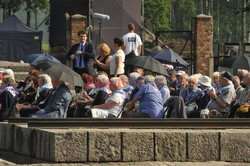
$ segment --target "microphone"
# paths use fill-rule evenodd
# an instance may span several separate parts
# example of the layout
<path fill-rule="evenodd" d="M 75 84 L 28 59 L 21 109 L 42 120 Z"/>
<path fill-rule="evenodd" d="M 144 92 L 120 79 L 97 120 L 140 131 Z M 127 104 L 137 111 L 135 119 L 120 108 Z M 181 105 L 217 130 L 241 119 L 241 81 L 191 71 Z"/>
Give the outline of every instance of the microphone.
<path fill-rule="evenodd" d="M 94 26 L 90 25 L 86 28 L 86 32 L 88 32 L 92 30 L 94 28 L 92 27 Z"/>
<path fill-rule="evenodd" d="M 102 20 L 109 20 L 110 18 L 110 16 L 108 15 L 103 14 L 99 13 L 93 13 L 92 17 L 93 15 L 93 18 L 96 18 Z"/>

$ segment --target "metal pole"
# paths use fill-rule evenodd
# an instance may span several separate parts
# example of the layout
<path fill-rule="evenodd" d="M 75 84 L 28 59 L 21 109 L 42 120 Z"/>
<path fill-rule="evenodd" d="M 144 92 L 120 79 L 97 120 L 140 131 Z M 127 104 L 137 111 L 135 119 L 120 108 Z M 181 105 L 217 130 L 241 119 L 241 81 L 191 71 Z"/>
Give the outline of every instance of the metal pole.
<path fill-rule="evenodd" d="M 100 19 L 98 19 L 99 29 L 99 46 L 101 43 L 101 32 L 102 24 L 102 20 Z"/>
<path fill-rule="evenodd" d="M 217 6 L 217 42 L 220 43 L 220 10 L 219 12 L 220 6 L 220 0 L 218 0 L 217 3 L 218 3 Z"/>

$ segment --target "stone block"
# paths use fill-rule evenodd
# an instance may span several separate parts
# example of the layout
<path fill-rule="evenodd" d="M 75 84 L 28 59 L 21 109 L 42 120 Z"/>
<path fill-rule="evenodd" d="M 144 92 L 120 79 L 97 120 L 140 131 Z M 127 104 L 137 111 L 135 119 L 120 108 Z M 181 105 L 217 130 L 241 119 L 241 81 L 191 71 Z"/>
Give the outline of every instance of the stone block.
<path fill-rule="evenodd" d="M 224 161 L 243 162 L 250 162 L 250 133 L 249 131 L 247 132 L 222 132 L 221 135 L 221 160 Z"/>
<path fill-rule="evenodd" d="M 157 132 L 159 133 L 155 133 L 155 149 L 156 153 L 155 155 L 156 161 L 185 161 L 186 159 L 186 133 L 184 132 Z"/>
<path fill-rule="evenodd" d="M 219 160 L 219 134 L 218 132 L 214 132 L 203 131 L 199 132 L 189 132 L 187 136 L 188 149 L 188 153 L 187 160 L 192 161 L 212 161 Z"/>
<path fill-rule="evenodd" d="M 109 131 L 105 132 L 99 131 L 92 131 L 94 132 L 89 132 L 89 150 L 88 148 L 89 154 L 89 161 L 113 161 L 121 161 L 121 133 L 119 132 L 115 132 Z"/>
<path fill-rule="evenodd" d="M 122 149 L 123 161 L 153 161 L 154 159 L 154 138 L 153 133 L 149 132 L 126 132 L 122 133 L 122 141 L 123 139 L 122 145 Z"/>
<path fill-rule="evenodd" d="M 8 124 L 7 126 L 6 124 L 5 136 L 6 134 L 5 140 L 5 144 L 6 150 L 10 151 L 8 152 L 13 152 L 14 150 L 13 151 L 14 141 L 14 135 L 15 125 L 13 124 Z"/>
<path fill-rule="evenodd" d="M 5 144 L 6 140 L 6 128 L 8 124 L 6 123 L 0 123 L 0 149 L 2 150 L 6 150 L 6 142 Z"/>
<path fill-rule="evenodd" d="M 13 144 L 14 144 L 13 148 L 13 152 L 18 153 L 16 154 L 20 154 L 22 153 L 23 143 L 23 137 L 24 139 L 23 131 L 23 127 L 17 126 L 15 126 L 14 129 L 13 133 L 14 135 L 14 139 Z"/>
<path fill-rule="evenodd" d="M 32 154 L 32 153 L 31 138 L 32 140 L 31 135 L 31 134 L 34 129 L 28 128 L 23 128 L 22 131 L 23 134 L 21 135 L 23 136 L 22 141 L 22 147 L 20 152 L 21 154 L 27 156 L 31 156 Z"/>
<path fill-rule="evenodd" d="M 87 161 L 87 132 L 81 131 L 64 131 L 59 132 L 51 132 L 49 138 L 50 144 L 49 142 L 50 150 L 49 149 L 50 156 L 50 161 L 55 162 L 82 162 Z M 45 143 L 44 141 L 43 144 Z"/>

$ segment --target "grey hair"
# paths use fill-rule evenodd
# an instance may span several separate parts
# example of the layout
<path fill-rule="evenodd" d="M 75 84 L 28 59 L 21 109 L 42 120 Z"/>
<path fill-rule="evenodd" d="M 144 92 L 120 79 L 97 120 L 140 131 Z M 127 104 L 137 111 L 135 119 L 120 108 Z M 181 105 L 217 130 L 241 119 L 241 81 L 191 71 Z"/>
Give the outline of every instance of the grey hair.
<path fill-rule="evenodd" d="M 152 82 L 150 83 L 154 82 L 154 76 L 150 75 L 146 75 L 144 78 L 144 80 L 146 84 Z"/>
<path fill-rule="evenodd" d="M 161 75 L 159 75 L 155 77 L 155 82 L 158 83 L 165 85 L 167 85 L 167 81 L 165 76 Z"/>
<path fill-rule="evenodd" d="M 45 83 L 43 84 L 51 83 L 51 77 L 47 74 L 43 74 L 39 75 L 39 78 Z"/>
<path fill-rule="evenodd" d="M 124 87 L 122 79 L 118 77 L 113 77 L 110 79 L 110 83 L 112 83 L 115 87 L 116 90 L 122 90 Z"/>
<path fill-rule="evenodd" d="M 109 79 L 106 75 L 102 74 L 103 75 L 99 75 L 96 79 L 96 81 L 99 81 L 97 82 L 101 81 L 102 82 L 104 86 L 108 86 L 109 84 Z"/>
<path fill-rule="evenodd" d="M 188 82 L 191 81 L 195 81 L 193 82 L 198 83 L 198 79 L 199 80 L 197 76 L 198 75 L 192 75 L 188 78 Z"/>
<path fill-rule="evenodd" d="M 238 76 L 234 76 L 232 81 L 234 84 L 234 82 L 238 84 L 240 84 L 240 80 Z"/>

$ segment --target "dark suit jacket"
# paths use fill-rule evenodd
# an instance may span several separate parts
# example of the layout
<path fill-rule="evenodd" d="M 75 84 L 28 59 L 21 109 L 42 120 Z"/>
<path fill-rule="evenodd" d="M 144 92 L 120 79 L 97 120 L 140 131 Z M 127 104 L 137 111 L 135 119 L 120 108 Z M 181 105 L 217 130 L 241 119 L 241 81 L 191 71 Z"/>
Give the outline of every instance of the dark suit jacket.
<path fill-rule="evenodd" d="M 4 120 L 9 118 L 10 114 L 10 112 L 11 112 L 13 108 L 14 110 L 14 105 L 16 104 L 17 100 L 17 98 L 13 96 L 10 92 L 6 91 L 5 91 L 0 94 L 0 106 L 1 104 L 0 113 L 0 120 Z"/>
<path fill-rule="evenodd" d="M 51 118 L 62 117 L 60 118 L 66 117 L 67 111 L 70 104 L 72 100 L 72 96 L 70 91 L 68 87 L 63 83 L 56 89 L 50 98 L 45 108 L 44 107 L 45 113 L 46 115 L 42 115 L 42 117 L 53 117 Z"/>
<path fill-rule="evenodd" d="M 85 45 L 84 53 L 85 51 L 84 60 L 85 66 L 87 66 L 87 64 L 89 60 L 89 59 L 94 58 L 95 58 L 95 49 L 92 43 L 90 43 L 86 42 Z M 78 49 L 80 43 L 76 43 L 78 44 L 74 44 L 69 51 L 66 56 L 66 59 L 69 60 L 70 60 L 70 57 L 71 55 L 76 53 Z M 74 62 L 73 64 L 75 64 Z"/>

